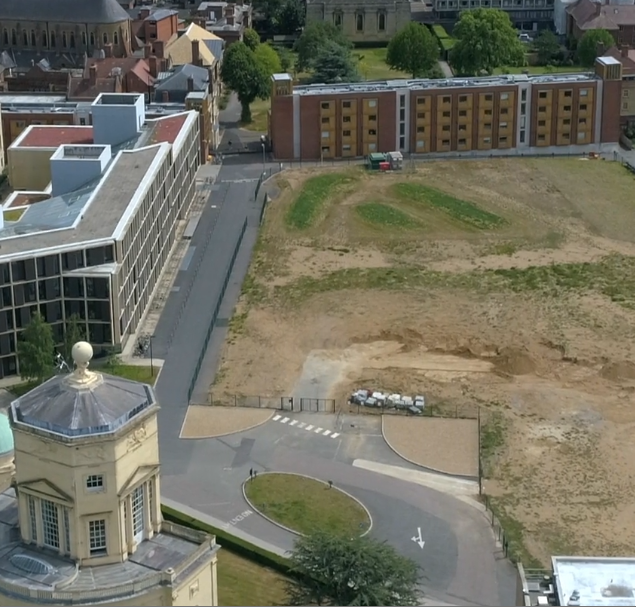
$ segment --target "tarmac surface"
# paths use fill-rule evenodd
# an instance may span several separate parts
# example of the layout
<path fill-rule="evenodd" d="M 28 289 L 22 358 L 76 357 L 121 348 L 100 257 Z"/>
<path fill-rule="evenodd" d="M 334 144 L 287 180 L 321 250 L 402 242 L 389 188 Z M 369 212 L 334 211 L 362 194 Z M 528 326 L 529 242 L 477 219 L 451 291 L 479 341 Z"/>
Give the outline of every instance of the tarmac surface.
<path fill-rule="evenodd" d="M 226 156 L 191 242 L 192 252 L 184 262 L 157 325 L 153 341 L 154 356 L 164 360 L 155 390 L 162 407 L 159 413 L 159 434 L 162 468 L 162 501 L 282 555 L 293 548 L 294 535 L 266 521 L 247 506 L 240 487 L 251 469 L 301 473 L 332 482 L 361 500 L 373 516 L 372 536 L 392 544 L 400 553 L 415 560 L 423 570 L 423 591 L 430 605 L 514 605 L 516 596 L 516 571 L 502 555 L 485 514 L 465 496 L 460 499 L 439 485 L 434 488 L 411 481 L 418 469 L 395 455 L 381 438 L 380 419 L 361 416 L 340 417 L 328 414 L 289 414 L 299 421 L 297 426 L 270 421 L 254 429 L 214 439 L 184 440 L 179 437 L 188 406 L 188 389 L 205 340 L 205 336 L 242 225 L 247 218 L 248 225 L 204 359 L 192 402 L 204 402 L 218 362 L 232 312 L 240 293 L 258 231 L 260 210 L 254 198 L 255 184 L 262 172 L 279 166 L 265 162 L 260 154 Z M 236 149 L 244 132 L 236 128 L 236 105 L 232 102 L 225 113 L 226 130 L 223 142 L 232 137 L 232 149 Z M 336 439 L 304 430 L 300 423 L 337 432 Z M 391 474 L 379 473 L 363 462 L 382 464 Z M 246 148 L 254 144 L 254 133 L 248 133 Z"/>

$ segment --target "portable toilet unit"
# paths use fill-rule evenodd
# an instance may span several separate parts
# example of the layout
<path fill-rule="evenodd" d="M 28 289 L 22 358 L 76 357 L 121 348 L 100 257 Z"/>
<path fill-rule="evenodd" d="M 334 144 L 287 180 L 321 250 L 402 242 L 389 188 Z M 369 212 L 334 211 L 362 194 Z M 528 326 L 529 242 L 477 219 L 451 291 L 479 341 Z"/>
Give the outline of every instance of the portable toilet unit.
<path fill-rule="evenodd" d="M 367 164 L 369 170 L 379 170 L 381 163 L 386 161 L 386 155 L 383 153 L 373 153 L 368 155 L 367 162 L 368 160 L 368 166 Z"/>
<path fill-rule="evenodd" d="M 391 170 L 402 170 L 403 166 L 403 157 L 402 152 L 397 151 L 387 153 L 387 160 L 389 161 Z"/>

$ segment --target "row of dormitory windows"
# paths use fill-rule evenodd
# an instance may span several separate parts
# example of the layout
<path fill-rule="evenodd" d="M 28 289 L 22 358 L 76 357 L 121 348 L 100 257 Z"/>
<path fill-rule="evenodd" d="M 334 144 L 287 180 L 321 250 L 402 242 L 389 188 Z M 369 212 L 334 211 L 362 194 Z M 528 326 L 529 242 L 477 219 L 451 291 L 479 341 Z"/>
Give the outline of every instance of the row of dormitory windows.
<path fill-rule="evenodd" d="M 64 299 L 82 299 L 109 300 L 110 294 L 110 286 L 108 277 L 63 277 L 63 283 L 59 276 L 35 281 L 25 282 L 8 286 L 0 287 L 0 308 L 15 307 L 32 303 L 50 301 L 61 298 L 63 284 Z"/>
<path fill-rule="evenodd" d="M 60 316 L 61 302 L 53 302 L 49 304 L 37 306 L 27 306 L 23 308 L 18 308 L 14 311 L 0 311 L 0 357 L 16 353 L 16 343 L 22 328 L 29 324 L 32 314 L 38 311 L 44 315 L 46 320 L 51 322 L 54 342 L 58 344 L 63 342 L 65 322 L 61 321 L 57 322 L 50 321 L 52 315 L 46 316 L 48 310 L 54 307 L 58 307 L 55 316 Z M 90 342 L 96 344 L 112 344 L 112 338 L 111 323 L 97 321 L 87 322 L 83 319 L 78 323 L 83 334 L 90 337 Z M 68 319 L 72 315 L 77 315 L 81 308 L 69 305 L 70 302 L 66 302 L 65 308 Z M 14 327 L 10 326 L 14 321 L 13 317 L 14 313 L 16 322 L 20 327 Z M 93 302 L 99 305 L 103 302 Z"/>
<path fill-rule="evenodd" d="M 367 16 L 363 10 L 355 13 L 355 28 L 357 32 L 364 32 L 366 27 L 369 23 Z M 387 16 L 386 12 L 382 10 L 377 12 L 375 16 L 375 23 L 377 31 L 382 32 L 386 31 L 387 25 Z M 344 21 L 344 13 L 339 10 L 333 12 L 333 23 L 335 27 L 342 28 Z"/>
<path fill-rule="evenodd" d="M 86 33 L 85 31 L 81 32 L 78 39 L 75 32 L 69 32 L 63 31 L 59 35 L 54 31 L 49 32 L 45 31 L 41 31 L 38 36 L 35 30 L 22 30 L 18 31 L 14 29 L 9 30 L 5 28 L 2 33 L 3 46 L 7 47 L 9 46 L 16 47 L 19 45 L 23 47 L 42 48 L 57 48 L 60 42 L 61 48 L 68 49 L 76 49 L 79 42 L 83 48 L 96 46 L 97 36 L 94 32 Z M 111 42 L 115 45 L 119 45 L 119 33 L 114 31 L 111 38 L 107 32 L 103 32 L 101 36 L 101 43 L 106 44 Z M 124 29 L 124 39 L 126 34 Z"/>

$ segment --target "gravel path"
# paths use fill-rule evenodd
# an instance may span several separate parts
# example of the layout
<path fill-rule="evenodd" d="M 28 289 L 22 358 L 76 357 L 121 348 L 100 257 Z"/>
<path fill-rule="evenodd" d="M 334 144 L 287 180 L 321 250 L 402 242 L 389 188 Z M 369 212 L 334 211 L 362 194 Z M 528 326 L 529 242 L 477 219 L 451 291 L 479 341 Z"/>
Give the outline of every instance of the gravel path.
<path fill-rule="evenodd" d="M 265 423 L 274 415 L 275 411 L 266 409 L 217 407 L 211 406 L 192 405 L 188 409 L 180 437 L 186 439 L 213 438 L 244 431 Z"/>
<path fill-rule="evenodd" d="M 434 470 L 454 475 L 478 477 L 479 473 L 478 456 L 478 420 L 466 419 L 426 418 L 416 418 L 404 416 L 384 415 L 383 420 L 383 436 L 391 448 L 404 458 L 413 463 Z"/>

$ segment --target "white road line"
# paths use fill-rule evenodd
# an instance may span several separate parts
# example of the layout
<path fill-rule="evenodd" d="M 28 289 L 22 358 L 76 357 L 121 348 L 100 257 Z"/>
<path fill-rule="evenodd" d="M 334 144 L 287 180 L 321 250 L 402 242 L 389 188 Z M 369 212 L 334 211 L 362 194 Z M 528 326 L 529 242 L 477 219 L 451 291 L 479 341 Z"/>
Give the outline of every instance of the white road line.
<path fill-rule="evenodd" d="M 314 430 L 315 433 L 321 433 L 323 430 L 323 428 L 319 427 Z"/>
<path fill-rule="evenodd" d="M 281 419 L 281 415 L 275 415 L 273 418 L 274 421 L 277 421 Z"/>
<path fill-rule="evenodd" d="M 333 433 L 331 436 L 332 440 L 333 439 L 337 438 L 340 434 L 338 433 Z"/>
<path fill-rule="evenodd" d="M 309 425 L 307 426 L 306 426 L 305 430 L 310 431 L 315 427 L 313 425 Z"/>
<path fill-rule="evenodd" d="M 280 423 L 285 424 L 290 421 L 290 418 L 286 417 L 282 419 Z"/>
<path fill-rule="evenodd" d="M 295 426 L 298 422 L 298 420 L 292 420 L 289 425 L 291 426 Z"/>
<path fill-rule="evenodd" d="M 305 422 L 301 422 L 298 427 L 302 429 L 303 427 L 304 429 L 307 424 Z"/>
<path fill-rule="evenodd" d="M 323 432 L 323 436 L 329 436 L 331 433 L 331 431 L 329 430 L 327 430 Z"/>

